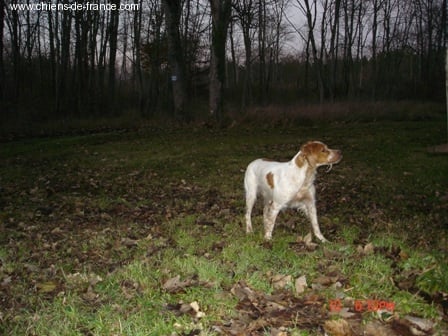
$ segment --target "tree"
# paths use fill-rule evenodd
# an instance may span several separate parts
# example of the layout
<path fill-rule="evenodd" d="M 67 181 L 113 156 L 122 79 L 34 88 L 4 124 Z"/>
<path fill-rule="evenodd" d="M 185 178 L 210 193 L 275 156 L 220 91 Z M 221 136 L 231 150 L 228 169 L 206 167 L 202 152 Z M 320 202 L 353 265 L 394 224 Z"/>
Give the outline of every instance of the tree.
<path fill-rule="evenodd" d="M 308 30 L 308 39 L 307 43 L 310 43 L 311 47 L 314 65 L 319 91 L 319 101 L 322 103 L 324 100 L 324 88 L 322 68 L 322 61 L 318 55 L 318 50 L 314 34 L 315 26 L 317 18 L 317 5 L 316 0 L 313 0 L 313 4 L 310 4 L 309 0 L 303 0 L 304 4 L 301 3 L 301 1 L 297 0 L 299 6 L 306 17 L 307 26 Z"/>
<path fill-rule="evenodd" d="M 4 76 L 5 76 L 4 65 L 4 44 L 3 40 L 4 32 L 5 10 L 5 4 L 4 0 L 0 0 L 0 108 L 1 106 L 1 102 L 3 102 L 3 86 L 5 81 Z"/>
<path fill-rule="evenodd" d="M 133 71 L 134 78 L 136 78 L 137 90 L 139 98 L 138 110 L 141 115 L 144 115 L 145 111 L 145 103 L 143 91 L 143 78 L 142 67 L 141 50 L 142 52 L 141 44 L 142 16 L 143 10 L 139 10 L 134 12 L 133 25 L 133 35 L 134 37 L 132 42 L 133 44 L 132 53 L 134 66 Z M 134 0 L 134 4 L 139 4 L 139 7 L 142 8 L 142 0 Z"/>
<path fill-rule="evenodd" d="M 354 73 L 353 47 L 355 40 L 356 31 L 355 30 L 355 14 L 357 11 L 357 6 L 361 6 L 354 0 L 344 0 L 343 3 L 344 32 L 345 30 L 344 39 L 344 64 L 343 68 L 344 78 L 344 84 L 346 96 L 353 98 L 354 96 Z"/>
<path fill-rule="evenodd" d="M 109 24 L 109 67 L 108 74 L 109 96 L 109 101 L 111 102 L 111 106 L 108 108 L 113 110 L 115 108 L 114 103 L 115 98 L 116 80 L 116 66 L 117 44 L 118 37 L 119 17 L 119 10 L 115 10 L 111 12 L 111 16 Z M 112 2 L 116 4 L 116 8 L 119 8 L 120 4 L 120 0 L 113 0 Z"/>
<path fill-rule="evenodd" d="M 289 0 L 283 0 L 279 1 L 273 1 L 273 36 L 270 59 L 271 67 L 272 74 L 270 73 L 270 77 L 278 81 L 278 69 L 280 64 L 280 60 L 281 46 L 283 43 L 282 39 L 286 34 L 286 30 L 283 25 L 284 14 L 285 10 L 288 5 Z M 272 85 L 268 79 L 267 86 Z"/>
<path fill-rule="evenodd" d="M 266 23 L 267 19 L 266 10 L 267 5 L 265 0 L 258 0 L 257 7 L 258 5 L 258 48 L 259 82 L 259 102 L 265 103 L 267 97 L 266 96 L 265 87 L 266 89 L 266 29 L 267 31 Z"/>
<path fill-rule="evenodd" d="M 338 48 L 339 42 L 338 44 L 339 30 L 339 21 L 341 0 L 336 0 L 334 7 L 333 22 L 331 26 L 330 51 L 329 49 L 330 57 L 330 73 L 328 77 L 329 78 L 329 82 L 330 100 L 333 101 L 335 97 L 336 84 L 337 78 L 337 70 L 338 52 Z"/>
<path fill-rule="evenodd" d="M 70 62 L 70 44 L 71 36 L 72 16 L 70 11 L 63 11 L 62 16 L 63 14 L 61 26 L 60 48 L 58 46 L 58 85 L 56 99 L 56 113 L 59 114 L 63 111 L 65 106 L 63 106 L 64 102 L 66 101 L 70 91 L 68 87 L 69 78 Z"/>
<path fill-rule="evenodd" d="M 210 63 L 209 105 L 210 115 L 219 123 L 221 123 L 223 118 L 223 99 L 225 75 L 226 51 L 227 30 L 230 21 L 231 11 L 231 0 L 210 0 L 212 23 L 212 37 Z"/>
<path fill-rule="evenodd" d="M 180 21 L 182 10 L 182 0 L 163 0 L 165 15 L 168 46 L 168 57 L 171 73 L 171 79 L 174 107 L 174 117 L 189 121 L 191 117 L 185 108 L 186 98 L 185 71 L 183 60 L 183 50 L 180 37 Z"/>
<path fill-rule="evenodd" d="M 242 30 L 245 52 L 245 69 L 244 84 L 242 100 L 242 105 L 243 109 L 246 105 L 250 105 L 252 101 L 252 37 L 251 35 L 254 28 L 255 10 L 256 10 L 254 0 L 237 0 L 233 4 L 241 26 Z"/>

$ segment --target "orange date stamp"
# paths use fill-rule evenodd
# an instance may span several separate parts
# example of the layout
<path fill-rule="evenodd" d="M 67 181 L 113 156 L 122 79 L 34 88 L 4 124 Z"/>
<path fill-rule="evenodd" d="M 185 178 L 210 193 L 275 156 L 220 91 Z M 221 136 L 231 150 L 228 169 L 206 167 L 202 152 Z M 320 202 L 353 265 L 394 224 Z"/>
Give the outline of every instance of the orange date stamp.
<path fill-rule="evenodd" d="M 393 312 L 395 308 L 395 303 L 393 302 L 381 300 L 372 300 L 354 300 L 353 309 L 357 312 L 374 312 L 382 310 L 386 310 L 390 312 Z M 340 312 L 343 308 L 343 302 L 339 299 L 330 299 L 328 303 L 329 303 L 329 308 L 330 312 Z"/>

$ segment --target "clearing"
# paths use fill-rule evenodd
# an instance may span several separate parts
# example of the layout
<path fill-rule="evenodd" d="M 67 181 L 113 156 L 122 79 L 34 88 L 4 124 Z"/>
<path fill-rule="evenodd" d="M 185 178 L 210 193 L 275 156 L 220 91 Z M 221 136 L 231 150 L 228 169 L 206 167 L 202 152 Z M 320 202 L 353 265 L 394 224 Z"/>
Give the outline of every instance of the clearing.
<path fill-rule="evenodd" d="M 427 148 L 445 142 L 444 121 L 412 122 L 321 123 L 287 128 L 259 128 L 239 126 L 233 129 L 216 131 L 199 128 L 162 130 L 153 128 L 96 134 L 33 139 L 2 143 L 0 152 L 0 334 L 9 335 L 325 335 L 448 335 L 448 156 L 428 152 Z M 304 142 L 314 138 L 343 151 L 344 159 L 328 173 L 320 169 L 317 178 L 317 208 L 322 231 L 331 244 L 313 244 L 308 240 L 309 223 L 301 214 L 288 210 L 278 217 L 272 244 L 263 244 L 260 203 L 254 210 L 254 234 L 247 236 L 243 228 L 244 200 L 242 181 L 246 165 L 258 156 L 288 161 Z"/>

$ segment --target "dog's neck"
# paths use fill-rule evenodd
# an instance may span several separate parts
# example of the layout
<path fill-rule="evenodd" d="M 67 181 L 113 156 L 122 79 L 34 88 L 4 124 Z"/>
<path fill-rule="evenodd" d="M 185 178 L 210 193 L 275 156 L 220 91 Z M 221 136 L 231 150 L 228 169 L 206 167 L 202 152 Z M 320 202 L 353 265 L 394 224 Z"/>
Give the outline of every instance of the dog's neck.
<path fill-rule="evenodd" d="M 314 182 L 317 170 L 317 166 L 313 165 L 309 160 L 306 155 L 305 155 L 301 152 L 300 152 L 296 154 L 296 155 L 292 160 L 293 165 L 295 166 L 294 169 L 299 170 L 305 169 L 305 178 L 302 185 L 305 187 L 309 186 Z"/>

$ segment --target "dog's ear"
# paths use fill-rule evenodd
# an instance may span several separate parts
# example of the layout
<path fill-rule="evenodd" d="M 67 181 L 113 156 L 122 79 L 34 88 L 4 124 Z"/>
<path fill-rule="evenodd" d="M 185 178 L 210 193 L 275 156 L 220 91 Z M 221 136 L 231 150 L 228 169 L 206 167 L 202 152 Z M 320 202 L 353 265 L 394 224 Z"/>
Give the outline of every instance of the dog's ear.
<path fill-rule="evenodd" d="M 303 167 L 306 163 L 307 159 L 307 156 L 311 154 L 309 146 L 310 148 L 311 141 L 309 141 L 307 142 L 301 146 L 299 154 L 296 156 L 295 163 L 299 168 Z"/>
<path fill-rule="evenodd" d="M 307 142 L 301 146 L 300 151 L 306 156 L 312 154 L 313 148 L 313 147 L 315 144 L 315 142 L 313 141 L 309 141 Z"/>
<path fill-rule="evenodd" d="M 307 142 L 301 146 L 301 152 L 300 156 L 303 156 L 303 161 L 305 164 L 305 160 L 311 167 L 316 167 L 316 161 L 317 159 L 316 154 L 320 153 L 324 145 L 322 143 L 315 141 L 309 141 Z"/>

